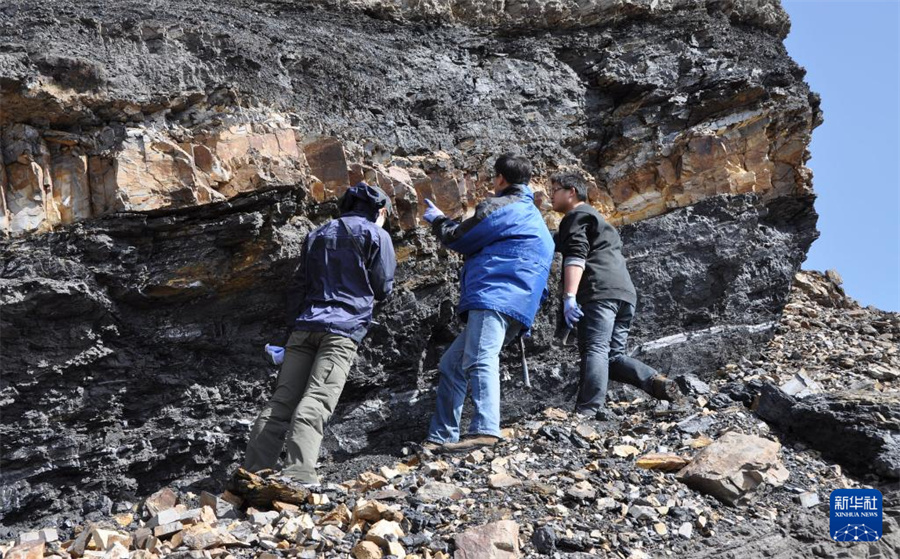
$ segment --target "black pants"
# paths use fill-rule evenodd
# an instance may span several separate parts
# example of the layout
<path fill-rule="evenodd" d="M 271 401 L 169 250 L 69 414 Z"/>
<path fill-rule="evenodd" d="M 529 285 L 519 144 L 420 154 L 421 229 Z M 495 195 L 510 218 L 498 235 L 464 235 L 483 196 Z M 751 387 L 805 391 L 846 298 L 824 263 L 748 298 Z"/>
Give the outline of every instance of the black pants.
<path fill-rule="evenodd" d="M 612 298 L 588 303 L 581 306 L 584 315 L 578 323 L 578 337 L 581 356 L 581 377 L 575 412 L 583 414 L 594 414 L 605 406 L 609 378 L 638 387 L 649 393 L 653 377 L 659 374 L 656 370 L 638 360 L 627 356 L 626 349 L 628 335 L 635 310 L 634 304 Z"/>

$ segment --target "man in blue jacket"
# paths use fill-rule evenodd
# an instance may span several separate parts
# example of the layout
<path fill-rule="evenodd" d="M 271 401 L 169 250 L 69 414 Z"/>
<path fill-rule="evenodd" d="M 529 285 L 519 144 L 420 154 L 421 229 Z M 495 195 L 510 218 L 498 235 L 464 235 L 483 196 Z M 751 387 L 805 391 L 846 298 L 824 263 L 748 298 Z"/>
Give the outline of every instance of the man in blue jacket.
<path fill-rule="evenodd" d="M 282 473 L 300 484 L 317 484 L 315 471 L 325 424 L 334 411 L 359 345 L 371 323 L 374 303 L 385 299 L 392 290 L 396 262 L 390 236 L 382 227 L 390 210 L 389 198 L 377 188 L 360 182 L 346 192 L 340 202 L 341 216 L 309 233 L 302 248 L 300 265 L 288 292 L 287 321 L 292 331 L 283 352 L 266 347 L 276 364 L 284 357 L 274 393 L 252 428 L 243 467 L 251 472 L 274 468 L 285 442 L 284 437 L 288 430 L 286 459 Z"/>
<path fill-rule="evenodd" d="M 500 438 L 500 398 L 499 355 L 502 347 L 520 333 L 528 330 L 544 297 L 555 245 L 540 213 L 534 204 L 534 195 L 528 186 L 531 176 L 531 166 L 527 159 L 506 154 L 497 158 L 493 183 L 495 195 L 477 205 L 474 216 L 459 223 L 449 219 L 428 199 L 424 216 L 435 234 L 445 246 L 464 255 L 466 259 L 461 274 L 458 313 L 467 325 L 442 356 L 436 406 L 425 445 L 429 450 L 459 452 L 495 444 Z M 467 390 L 470 390 L 475 410 L 466 439 L 460 440 L 460 419 Z"/>

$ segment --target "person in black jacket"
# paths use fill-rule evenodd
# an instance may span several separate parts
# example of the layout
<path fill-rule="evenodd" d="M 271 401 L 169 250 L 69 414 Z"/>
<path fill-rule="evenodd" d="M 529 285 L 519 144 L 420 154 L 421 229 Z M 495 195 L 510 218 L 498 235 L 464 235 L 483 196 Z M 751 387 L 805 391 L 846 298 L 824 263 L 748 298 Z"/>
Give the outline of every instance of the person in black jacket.
<path fill-rule="evenodd" d="M 621 251 L 622 243 L 617 231 L 587 202 L 587 185 L 577 174 L 561 173 L 551 177 L 553 209 L 565 214 L 556 237 L 556 250 L 563 255 L 563 307 L 566 324 L 570 329 L 577 326 L 581 365 L 581 376 L 575 412 L 608 420 L 609 415 L 605 402 L 609 377 L 639 387 L 658 399 L 679 400 L 681 395 L 676 384 L 658 373 L 655 369 L 626 354 L 627 338 L 634 315 L 637 296 Z"/>

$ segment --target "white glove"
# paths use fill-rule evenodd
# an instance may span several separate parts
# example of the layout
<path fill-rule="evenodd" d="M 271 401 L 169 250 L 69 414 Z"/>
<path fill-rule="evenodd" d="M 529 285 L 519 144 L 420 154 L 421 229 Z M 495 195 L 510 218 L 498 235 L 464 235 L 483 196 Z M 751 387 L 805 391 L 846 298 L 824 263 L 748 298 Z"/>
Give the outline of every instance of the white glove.
<path fill-rule="evenodd" d="M 268 362 L 273 365 L 279 365 L 283 363 L 285 351 L 283 347 L 266 344 L 265 348 L 265 352 L 267 357 Z"/>
<path fill-rule="evenodd" d="M 444 213 L 430 200 L 426 198 L 425 201 L 427 207 L 423 215 L 423 217 L 426 221 L 430 223 L 439 217 L 444 216 Z"/>

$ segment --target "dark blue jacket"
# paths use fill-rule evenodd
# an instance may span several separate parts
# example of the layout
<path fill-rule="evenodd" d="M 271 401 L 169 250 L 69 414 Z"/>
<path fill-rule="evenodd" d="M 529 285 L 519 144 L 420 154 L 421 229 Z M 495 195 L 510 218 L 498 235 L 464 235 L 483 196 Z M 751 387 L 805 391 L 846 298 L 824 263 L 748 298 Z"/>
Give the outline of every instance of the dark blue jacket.
<path fill-rule="evenodd" d="M 446 246 L 466 256 L 460 279 L 460 300 L 458 312 L 464 319 L 467 311 L 475 309 L 499 311 L 515 319 L 529 330 L 539 307 L 547 292 L 546 287 L 554 251 L 554 241 L 540 213 L 533 203 L 534 195 L 526 184 L 511 185 L 498 196 L 486 199 L 477 206 L 474 216 L 458 224 L 445 217 L 438 217 L 432 224 L 433 231 Z"/>
<path fill-rule="evenodd" d="M 374 302 L 384 300 L 392 290 L 396 263 L 395 254 L 389 234 L 366 217 L 350 214 L 331 221 L 308 234 L 303 246 L 300 265 L 288 293 L 288 320 L 296 330 L 328 332 L 348 337 L 358 343 L 363 339 L 371 322 Z"/>

